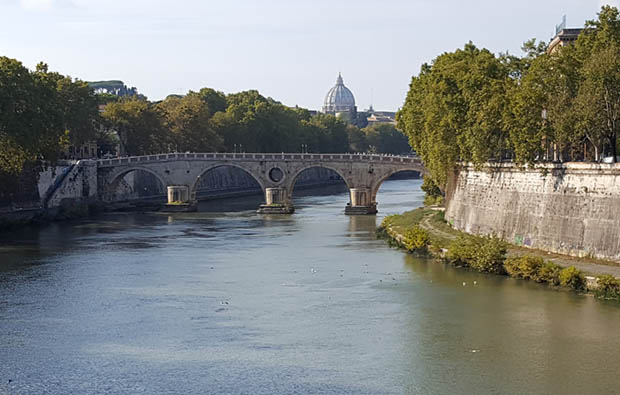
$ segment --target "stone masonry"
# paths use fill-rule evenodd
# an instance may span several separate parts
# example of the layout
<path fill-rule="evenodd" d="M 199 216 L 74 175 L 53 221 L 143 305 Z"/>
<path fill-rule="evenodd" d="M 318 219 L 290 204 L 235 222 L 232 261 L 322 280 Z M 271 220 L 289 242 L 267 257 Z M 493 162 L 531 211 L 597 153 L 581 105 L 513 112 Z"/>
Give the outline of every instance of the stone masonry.
<path fill-rule="evenodd" d="M 577 256 L 589 256 L 620 261 L 620 164 L 567 163 L 539 165 L 535 168 L 523 168 L 508 164 L 489 166 L 479 170 L 467 165 L 454 174 L 447 188 L 446 220 L 457 229 L 476 234 L 496 235 L 514 244 Z"/>

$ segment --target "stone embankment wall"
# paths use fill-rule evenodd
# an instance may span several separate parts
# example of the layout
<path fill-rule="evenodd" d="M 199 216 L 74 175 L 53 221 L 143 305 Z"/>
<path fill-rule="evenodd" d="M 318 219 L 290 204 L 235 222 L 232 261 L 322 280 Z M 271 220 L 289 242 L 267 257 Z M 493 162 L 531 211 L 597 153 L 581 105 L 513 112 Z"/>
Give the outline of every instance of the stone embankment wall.
<path fill-rule="evenodd" d="M 97 181 L 97 166 L 95 161 L 85 160 L 79 161 L 63 174 L 58 175 L 51 187 L 47 195 L 43 195 L 41 203 L 44 208 L 55 208 L 59 207 L 65 209 L 78 205 L 87 208 L 88 204 L 93 203 L 97 200 L 98 196 Z"/>
<path fill-rule="evenodd" d="M 81 216 L 88 214 L 90 205 L 97 201 L 97 167 L 94 161 L 83 160 L 83 161 L 61 163 L 56 166 L 44 166 L 33 178 L 26 174 L 16 182 L 29 184 L 25 189 L 31 192 L 4 202 L 0 207 L 0 228 L 8 226 L 58 218 L 67 218 Z"/>
<path fill-rule="evenodd" d="M 490 166 L 477 170 L 471 166 L 466 166 L 455 172 L 448 184 L 446 196 L 446 220 L 456 229 L 476 234 L 494 234 L 514 244 L 576 256 L 589 256 L 620 261 L 620 164 L 567 163 L 539 165 L 534 168 L 522 168 L 509 164 Z"/>

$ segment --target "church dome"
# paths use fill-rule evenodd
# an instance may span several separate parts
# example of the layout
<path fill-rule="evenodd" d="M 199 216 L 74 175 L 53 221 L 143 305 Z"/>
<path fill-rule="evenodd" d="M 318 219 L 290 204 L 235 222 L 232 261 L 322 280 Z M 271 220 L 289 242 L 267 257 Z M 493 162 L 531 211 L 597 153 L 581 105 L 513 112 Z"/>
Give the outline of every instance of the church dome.
<path fill-rule="evenodd" d="M 355 112 L 355 100 L 351 91 L 344 85 L 340 72 L 336 82 L 336 85 L 329 90 L 325 98 L 323 112 L 332 114 L 342 112 Z"/>

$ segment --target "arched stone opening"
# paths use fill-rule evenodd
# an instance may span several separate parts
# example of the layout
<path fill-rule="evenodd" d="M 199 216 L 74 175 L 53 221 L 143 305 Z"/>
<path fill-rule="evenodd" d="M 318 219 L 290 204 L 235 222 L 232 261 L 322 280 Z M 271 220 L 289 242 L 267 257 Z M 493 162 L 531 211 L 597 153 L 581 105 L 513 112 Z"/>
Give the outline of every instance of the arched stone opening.
<path fill-rule="evenodd" d="M 407 189 L 402 193 L 409 193 L 420 190 L 421 182 L 424 172 L 417 168 L 412 168 L 410 169 L 401 169 L 394 171 L 390 171 L 375 181 L 371 189 L 371 200 L 373 204 L 377 205 L 377 196 L 382 189 L 388 187 L 384 182 L 389 180 L 396 181 L 401 181 L 397 189 L 402 190 L 402 183 L 407 184 L 407 186 L 411 185 L 411 189 Z"/>
<path fill-rule="evenodd" d="M 258 194 L 264 193 L 265 188 L 261 181 L 250 171 L 239 165 L 226 163 L 212 166 L 202 171 L 192 186 L 191 191 L 192 196 L 197 200 L 209 199 L 218 197 L 235 196 Z"/>
<path fill-rule="evenodd" d="M 330 167 L 319 165 L 311 165 L 297 170 L 293 175 L 288 185 L 288 195 L 290 200 L 292 200 L 295 191 L 298 191 L 297 195 L 301 195 L 303 190 L 305 190 L 317 187 L 329 187 L 330 193 L 336 193 L 340 190 L 342 192 L 346 192 L 350 186 L 346 178 L 341 172 L 342 171 Z"/>
<path fill-rule="evenodd" d="M 106 200 L 115 202 L 137 200 L 150 200 L 154 202 L 165 202 L 167 198 L 166 183 L 158 174 L 146 168 L 137 167 L 122 170 L 122 171 L 114 176 L 111 183 L 107 185 L 106 196 Z"/>

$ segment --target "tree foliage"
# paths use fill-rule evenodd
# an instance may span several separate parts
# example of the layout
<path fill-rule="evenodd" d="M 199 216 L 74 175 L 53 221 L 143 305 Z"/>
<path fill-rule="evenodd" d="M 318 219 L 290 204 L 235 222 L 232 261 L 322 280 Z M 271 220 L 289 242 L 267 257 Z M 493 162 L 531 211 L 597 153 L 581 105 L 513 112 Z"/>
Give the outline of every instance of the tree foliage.
<path fill-rule="evenodd" d="M 98 118 L 98 100 L 91 88 L 84 82 L 48 70 L 47 65 L 40 63 L 33 72 L 29 70 L 16 60 L 0 56 L 0 172 L 15 174 L 19 173 L 26 162 L 40 159 L 53 160 L 58 158 L 63 147 L 70 142 L 80 143 L 95 136 L 96 130 L 95 125 Z"/>
<path fill-rule="evenodd" d="M 104 122 L 107 127 L 115 130 L 118 134 L 120 140 L 122 153 L 131 154 L 151 154 L 165 152 L 170 144 L 170 140 L 164 128 L 162 117 L 153 104 L 135 97 L 132 96 L 123 98 L 117 102 L 110 103 L 106 106 L 102 115 Z"/>
<path fill-rule="evenodd" d="M 610 155 L 615 162 L 620 111 L 620 16 L 616 7 L 603 6 L 596 20 L 588 22 L 575 44 L 562 47 L 552 53 L 547 53 L 545 43 L 532 39 L 524 43 L 522 58 L 503 53 L 496 56 L 487 50 L 477 48 L 470 42 L 461 49 L 440 55 L 429 64 L 423 65 L 418 75 L 412 78 L 404 106 L 397 114 L 398 125 L 407 135 L 414 150 L 421 155 L 435 182 L 444 188 L 449 173 L 461 162 L 470 162 L 477 166 L 489 161 L 512 159 L 519 163 L 530 163 L 538 161 L 600 160 L 603 155 Z"/>
<path fill-rule="evenodd" d="M 89 84 L 51 71 L 42 62 L 32 72 L 15 59 L 0 57 L 0 172 L 17 175 L 28 161 L 57 160 L 69 144 L 78 145 L 95 139 L 104 152 L 115 152 L 115 145 L 120 144 L 120 155 L 141 155 L 175 151 L 282 152 L 325 152 L 374 151 L 385 153 L 409 152 L 405 136 L 390 125 L 373 126 L 363 130 L 332 115 L 314 114 L 305 109 L 286 106 L 253 90 L 227 95 L 211 88 L 205 88 L 182 95 L 171 95 L 162 101 L 152 102 L 133 91 L 129 92 L 121 81 L 107 81 Z M 367 119 L 363 116 L 355 122 L 361 124 Z M 133 93 L 120 96 L 111 93 Z M 105 107 L 100 115 L 99 106 Z"/>
<path fill-rule="evenodd" d="M 475 47 L 471 42 L 463 48 L 451 53 L 445 53 L 436 58 L 431 65 L 424 64 L 418 77 L 413 77 L 404 107 L 397 113 L 398 127 L 408 135 L 411 146 L 423 159 L 427 168 L 440 186 L 445 184 L 448 173 L 458 161 L 472 161 L 479 164 L 498 157 L 505 145 L 506 133 L 502 126 L 502 114 L 506 105 L 506 81 L 508 77 L 508 69 L 500 60 L 487 50 Z"/>

